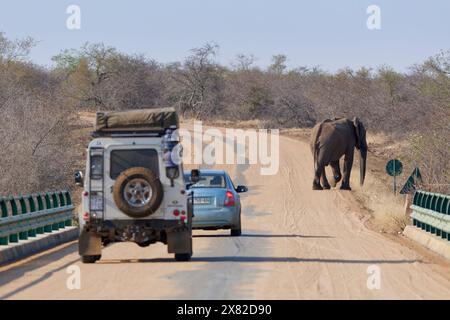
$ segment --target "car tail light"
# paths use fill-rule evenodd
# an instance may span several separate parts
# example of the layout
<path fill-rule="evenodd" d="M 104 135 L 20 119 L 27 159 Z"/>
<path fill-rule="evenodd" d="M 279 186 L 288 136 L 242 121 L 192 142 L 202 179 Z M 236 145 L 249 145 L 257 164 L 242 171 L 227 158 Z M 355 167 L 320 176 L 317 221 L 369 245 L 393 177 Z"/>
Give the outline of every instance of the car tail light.
<path fill-rule="evenodd" d="M 183 210 L 182 212 L 181 210 L 181 215 L 185 215 L 186 213 L 187 212 Z"/>
<path fill-rule="evenodd" d="M 180 212 L 178 209 L 176 209 L 173 211 L 173 215 L 175 216 L 179 216 Z"/>
<path fill-rule="evenodd" d="M 224 206 L 227 207 L 231 206 L 235 206 L 235 201 L 233 193 L 231 191 L 227 191 L 226 194 L 225 200 L 224 202 Z"/>
<path fill-rule="evenodd" d="M 183 221 L 184 221 L 188 218 L 186 216 L 182 216 L 179 218 Z"/>

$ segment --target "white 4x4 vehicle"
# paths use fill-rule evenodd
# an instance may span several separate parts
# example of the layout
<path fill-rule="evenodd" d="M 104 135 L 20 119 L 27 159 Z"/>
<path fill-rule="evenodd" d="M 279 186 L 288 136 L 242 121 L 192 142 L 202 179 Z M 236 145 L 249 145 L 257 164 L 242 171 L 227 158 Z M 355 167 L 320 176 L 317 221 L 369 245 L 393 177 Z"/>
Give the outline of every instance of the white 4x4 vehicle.
<path fill-rule="evenodd" d="M 170 155 L 180 147 L 179 142 L 173 133 L 179 126 L 178 116 L 173 109 L 143 109 L 121 112 L 98 112 L 96 118 L 96 129 L 93 133 L 94 138 L 89 144 L 87 151 L 86 174 L 84 180 L 81 171 L 75 172 L 75 182 L 84 188 L 82 196 L 82 208 L 79 219 L 80 223 L 79 252 L 84 263 L 93 263 L 101 258 L 102 247 L 112 242 L 132 241 L 140 246 L 145 247 L 158 241 L 168 245 L 168 253 L 175 253 L 175 260 L 188 261 L 192 254 L 192 211 L 191 200 L 188 196 L 184 185 L 182 164 L 175 161 Z"/>

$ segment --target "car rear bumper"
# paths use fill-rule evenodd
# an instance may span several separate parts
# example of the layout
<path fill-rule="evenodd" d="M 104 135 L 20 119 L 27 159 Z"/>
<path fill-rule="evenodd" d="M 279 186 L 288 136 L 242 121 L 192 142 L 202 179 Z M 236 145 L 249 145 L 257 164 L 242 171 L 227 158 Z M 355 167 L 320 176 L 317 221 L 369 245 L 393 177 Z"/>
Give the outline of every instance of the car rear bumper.
<path fill-rule="evenodd" d="M 82 229 L 92 230 L 94 232 L 103 233 L 107 233 L 113 230 L 120 230 L 131 226 L 134 227 L 134 226 L 156 231 L 168 231 L 179 228 L 185 228 L 186 224 L 180 220 L 169 220 L 157 219 L 141 220 L 137 219 L 117 220 L 109 220 L 93 219 L 88 222 L 85 222 Z"/>
<path fill-rule="evenodd" d="M 194 208 L 194 216 L 192 222 L 192 228 L 196 229 L 213 228 L 228 228 L 238 226 L 239 222 L 239 211 L 237 207 L 223 207 L 225 208 L 206 209 L 202 209 Z"/>

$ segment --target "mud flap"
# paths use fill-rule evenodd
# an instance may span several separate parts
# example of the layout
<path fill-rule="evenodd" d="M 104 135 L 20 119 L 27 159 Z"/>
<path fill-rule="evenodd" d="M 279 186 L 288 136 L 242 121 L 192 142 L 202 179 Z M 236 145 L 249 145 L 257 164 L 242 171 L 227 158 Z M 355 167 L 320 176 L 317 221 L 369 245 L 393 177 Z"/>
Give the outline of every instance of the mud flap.
<path fill-rule="evenodd" d="M 84 230 L 83 229 L 80 233 L 78 244 L 79 246 L 79 255 L 82 256 L 89 256 L 100 255 L 102 250 L 102 248 L 101 237 L 97 235 L 90 233 L 89 233 Z"/>
<path fill-rule="evenodd" d="M 182 253 L 180 254 L 187 253 L 192 254 L 192 231 L 190 230 L 185 230 L 187 231 L 169 232 L 167 233 L 167 237 L 168 253 Z"/>

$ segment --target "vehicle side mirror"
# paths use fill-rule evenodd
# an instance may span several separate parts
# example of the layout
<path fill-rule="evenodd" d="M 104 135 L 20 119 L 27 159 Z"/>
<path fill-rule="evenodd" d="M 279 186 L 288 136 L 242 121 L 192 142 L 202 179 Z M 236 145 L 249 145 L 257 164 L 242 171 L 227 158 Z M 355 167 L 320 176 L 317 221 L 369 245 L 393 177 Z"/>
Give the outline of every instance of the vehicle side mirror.
<path fill-rule="evenodd" d="M 235 190 L 236 190 L 237 193 L 241 193 L 249 191 L 248 190 L 248 188 L 246 186 L 238 185 Z"/>
<path fill-rule="evenodd" d="M 193 184 L 197 183 L 200 179 L 200 171 L 198 169 L 194 169 L 190 171 L 192 172 L 191 173 L 190 180 Z"/>
<path fill-rule="evenodd" d="M 83 175 L 82 171 L 77 170 L 76 172 L 75 170 L 74 176 L 75 184 L 78 186 L 83 186 L 84 182 Z"/>

